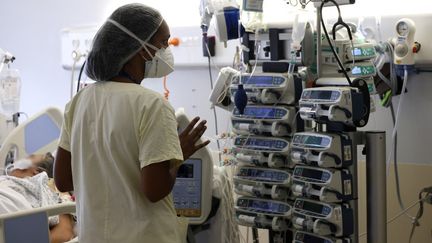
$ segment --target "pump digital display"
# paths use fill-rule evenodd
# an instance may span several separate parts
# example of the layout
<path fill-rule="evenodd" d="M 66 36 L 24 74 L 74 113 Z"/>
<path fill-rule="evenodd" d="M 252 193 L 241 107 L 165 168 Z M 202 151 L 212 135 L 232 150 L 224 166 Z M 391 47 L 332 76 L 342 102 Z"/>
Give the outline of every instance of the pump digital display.
<path fill-rule="evenodd" d="M 278 203 L 266 202 L 268 201 L 251 200 L 249 203 L 249 207 L 251 207 L 260 210 L 275 213 L 283 213 L 287 211 L 288 211 L 288 207 L 284 205 Z"/>
<path fill-rule="evenodd" d="M 276 149 L 280 150 L 288 146 L 288 143 L 284 141 L 278 140 L 261 139 L 257 138 L 248 138 L 250 139 L 242 138 L 236 138 L 234 143 L 236 146 L 249 147 L 260 150 Z"/>
<path fill-rule="evenodd" d="M 260 86 L 280 86 L 285 80 L 285 79 L 281 77 L 267 76 L 252 76 L 245 74 L 247 75 L 242 76 L 241 79 L 243 84 L 247 85 L 251 85 L 259 87 Z"/>
<path fill-rule="evenodd" d="M 352 52 L 353 55 L 356 56 L 361 56 L 362 54 L 362 49 L 360 48 L 354 48 Z"/>
<path fill-rule="evenodd" d="M 325 171 L 318 170 L 310 168 L 300 167 L 296 167 L 294 170 L 294 175 L 312 179 L 326 182 L 327 181 L 330 179 L 331 175 L 331 174 Z"/>
<path fill-rule="evenodd" d="M 351 73 L 354 75 L 361 75 L 362 73 L 362 71 L 360 67 L 358 66 L 354 66 L 352 69 Z"/>
<path fill-rule="evenodd" d="M 374 56 L 376 54 L 375 49 L 371 47 L 365 48 L 355 47 L 352 51 L 352 55 L 355 57 L 365 57 Z"/>
<path fill-rule="evenodd" d="M 277 214 L 283 214 L 289 211 L 290 207 L 287 205 L 281 203 L 268 201 L 261 200 L 257 200 L 245 198 L 239 198 L 237 202 L 237 206 L 249 209 L 253 211 L 263 212 Z"/>
<path fill-rule="evenodd" d="M 288 175 L 284 173 L 276 171 L 269 170 L 265 170 L 250 168 L 241 168 L 238 174 L 238 176 L 242 177 L 246 177 L 259 181 L 271 181 L 282 182 L 288 179 Z"/>
<path fill-rule="evenodd" d="M 321 214 L 323 210 L 324 206 L 319 204 L 308 202 L 310 201 L 303 201 L 303 208 L 307 210 L 312 212 Z"/>
<path fill-rule="evenodd" d="M 373 75 L 375 72 L 375 67 L 373 66 L 354 66 L 352 69 L 351 73 L 354 75 L 360 75 L 364 76 L 369 75 Z"/>
<path fill-rule="evenodd" d="M 294 204 L 294 208 L 302 210 L 323 216 L 328 216 L 331 212 L 331 207 L 318 203 L 311 202 L 306 200 L 296 200 Z"/>
<path fill-rule="evenodd" d="M 302 99 L 311 100 L 330 100 L 334 101 L 338 99 L 340 96 L 340 92 L 331 90 L 304 90 L 302 94 Z"/>
<path fill-rule="evenodd" d="M 296 145 L 302 145 L 305 147 L 324 147 L 324 148 L 329 146 L 331 142 L 331 140 L 329 137 L 317 136 L 309 135 L 305 135 L 297 134 L 299 135 L 295 135 L 293 139 L 293 144 Z"/>
<path fill-rule="evenodd" d="M 305 140 L 304 144 L 311 146 L 315 145 L 323 147 L 327 147 L 330 144 L 331 140 L 327 137 L 311 136 L 307 136 Z"/>
<path fill-rule="evenodd" d="M 256 118 L 260 119 L 271 118 L 281 118 L 287 114 L 287 111 L 282 109 L 273 108 L 269 107 L 270 108 L 264 107 L 246 107 L 244 111 L 244 115 L 241 116 L 243 117 Z M 238 109 L 234 109 L 234 115 L 240 115 Z"/>

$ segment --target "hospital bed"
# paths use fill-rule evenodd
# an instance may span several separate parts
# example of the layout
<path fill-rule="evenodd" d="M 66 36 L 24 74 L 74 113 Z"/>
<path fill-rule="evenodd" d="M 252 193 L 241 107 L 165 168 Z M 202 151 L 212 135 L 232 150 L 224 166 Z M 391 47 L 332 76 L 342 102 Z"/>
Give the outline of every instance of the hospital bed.
<path fill-rule="evenodd" d="M 62 112 L 56 108 L 47 108 L 31 117 L 11 131 L 0 146 L 0 171 L 4 172 L 4 167 L 11 161 L 6 161 L 8 157 L 12 155 L 14 161 L 16 160 L 24 158 L 32 154 L 44 154 L 48 152 L 52 152 L 57 149 L 63 117 Z"/>
<path fill-rule="evenodd" d="M 42 154 L 55 151 L 57 147 L 63 116 L 61 111 L 56 108 L 47 108 L 36 114 L 15 128 L 5 139 L 0 148 L 0 171 L 4 172 L 4 167 L 12 161 L 6 159 L 11 156 L 13 160 L 21 159 L 33 154 Z M 32 209 L 18 211 L 0 215 L 0 243 L 32 242 L 37 243 L 49 243 L 49 234 L 48 217 L 61 214 L 75 213 L 75 203 L 63 203 L 55 205 Z M 71 242 L 79 242 L 75 240 Z"/>
<path fill-rule="evenodd" d="M 62 214 L 75 213 L 75 203 L 63 203 L 55 205 L 32 209 L 0 215 L 0 243 L 14 243 L 21 242 L 44 243 L 49 243 L 49 232 L 48 217 Z M 76 240 L 72 240 L 71 242 L 79 242 Z"/>

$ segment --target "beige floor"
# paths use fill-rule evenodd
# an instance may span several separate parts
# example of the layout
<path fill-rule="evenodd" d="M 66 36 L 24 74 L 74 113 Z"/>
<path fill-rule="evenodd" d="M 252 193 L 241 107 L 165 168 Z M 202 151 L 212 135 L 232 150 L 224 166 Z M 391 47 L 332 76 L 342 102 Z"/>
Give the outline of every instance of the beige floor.
<path fill-rule="evenodd" d="M 418 200 L 418 192 L 425 187 L 432 186 L 432 166 L 411 164 L 399 164 L 399 169 L 402 199 L 406 208 Z M 408 217 L 404 215 L 388 225 L 388 243 L 407 243 L 411 228 L 411 221 Z M 420 226 L 416 228 L 412 243 L 428 243 L 432 242 L 432 205 L 425 203 L 423 216 L 420 220 Z M 360 229 L 361 233 L 366 231 L 366 199 L 364 195 L 366 191 L 365 170 L 365 163 L 360 163 L 359 178 L 360 178 L 359 185 L 360 203 L 359 201 Z M 398 203 L 395 187 L 394 173 L 393 166 L 387 184 L 387 217 L 390 219 L 397 215 L 401 210 Z M 414 217 L 418 209 L 417 205 L 407 212 Z M 360 243 L 366 243 L 366 237 L 362 237 Z"/>
<path fill-rule="evenodd" d="M 402 197 L 404 203 L 406 207 L 410 206 L 417 200 L 419 191 L 423 188 L 428 186 L 432 186 L 432 166 L 411 164 L 400 164 L 399 166 Z M 397 219 L 388 225 L 388 243 L 408 243 L 408 239 L 411 228 L 411 221 L 407 216 L 402 216 Z M 420 221 L 420 226 L 416 228 L 415 234 L 412 243 L 432 243 L 432 205 L 425 204 L 423 216 Z M 366 233 L 366 185 L 365 164 L 360 162 L 359 169 L 359 202 L 360 234 Z M 391 167 L 391 172 L 387 184 L 387 215 L 389 220 L 397 215 L 401 210 L 397 201 L 395 188 L 394 173 L 393 167 Z M 247 228 L 241 227 L 242 236 L 241 243 L 252 243 L 251 231 L 249 230 L 248 242 L 246 236 Z M 260 243 L 268 243 L 268 234 L 266 230 L 259 230 Z M 407 212 L 413 216 L 417 213 L 418 206 L 416 206 Z M 365 235 L 360 239 L 360 243 L 367 243 L 367 236 Z"/>

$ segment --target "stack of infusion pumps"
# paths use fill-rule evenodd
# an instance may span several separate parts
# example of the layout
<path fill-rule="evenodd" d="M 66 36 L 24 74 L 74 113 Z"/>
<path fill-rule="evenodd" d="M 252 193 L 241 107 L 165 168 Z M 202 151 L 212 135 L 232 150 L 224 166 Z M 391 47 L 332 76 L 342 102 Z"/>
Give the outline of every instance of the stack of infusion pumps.
<path fill-rule="evenodd" d="M 293 242 L 298 243 L 316 242 L 337 243 L 357 243 L 358 235 L 357 217 L 358 213 L 357 194 L 357 183 L 356 128 L 365 126 L 368 120 L 370 109 L 369 91 L 367 81 L 358 78 L 351 86 L 329 86 L 304 89 L 299 104 L 299 114 L 302 119 L 315 123 L 315 129 L 308 132 L 294 133 L 291 145 L 291 160 L 295 165 L 292 175 L 292 194 L 296 197 L 292 210 L 292 224 L 295 231 Z"/>
<path fill-rule="evenodd" d="M 292 136 L 297 132 L 303 130 L 303 122 L 299 117 L 296 105 L 301 94 L 302 84 L 300 79 L 288 73 L 255 73 L 253 74 L 234 75 L 230 89 L 233 98 L 240 81 L 243 85 L 248 98 L 248 103 L 242 115 L 235 107 L 231 116 L 232 129 L 235 134 L 232 151 L 237 165 L 234 177 L 235 192 L 239 196 L 235 202 L 236 220 L 238 224 L 251 227 L 268 229 L 274 232 L 284 233 L 292 228 L 292 220 L 294 209 L 295 196 L 292 192 L 293 171 L 295 164 L 292 160 L 291 151 L 291 144 Z"/>
<path fill-rule="evenodd" d="M 370 95 L 371 94 L 375 94 L 376 90 L 375 89 L 373 76 L 376 76 L 377 72 L 374 61 L 377 56 L 374 44 L 366 42 L 355 35 L 353 35 L 353 42 L 347 37 L 342 37 L 333 41 L 335 50 L 348 75 L 352 80 L 361 79 L 365 80 L 368 85 Z M 348 86 L 346 79 L 341 71 L 328 43 L 327 40 L 323 40 L 322 44 L 321 61 L 322 59 L 321 68 L 322 72 L 320 78 L 317 82 L 320 85 L 333 85 L 336 83 L 341 83 Z"/>
<path fill-rule="evenodd" d="M 235 134 L 232 151 L 237 163 L 234 179 L 235 191 L 239 196 L 235 202 L 236 220 L 240 225 L 271 230 L 272 235 L 285 237 L 286 242 L 292 241 L 296 243 L 320 242 L 331 243 L 355 243 L 357 231 L 357 164 L 354 140 L 356 128 L 366 126 L 370 109 L 368 86 L 365 80 L 358 80 L 351 86 L 332 86 L 309 88 L 303 89 L 298 100 L 296 93 L 300 93 L 301 81 L 289 74 L 261 73 L 234 76 L 231 86 L 232 97 L 236 90 L 240 79 L 248 96 L 248 103 L 242 115 L 235 107 L 231 116 L 232 128 Z M 304 132 L 303 120 L 309 121 L 313 126 Z M 288 234 L 293 238 L 286 238 Z"/>

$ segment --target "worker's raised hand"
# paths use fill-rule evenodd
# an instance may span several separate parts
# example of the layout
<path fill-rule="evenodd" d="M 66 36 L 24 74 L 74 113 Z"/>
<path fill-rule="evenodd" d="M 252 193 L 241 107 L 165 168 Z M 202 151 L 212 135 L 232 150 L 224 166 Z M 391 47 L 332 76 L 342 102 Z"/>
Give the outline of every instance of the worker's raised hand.
<path fill-rule="evenodd" d="M 198 150 L 204 147 L 210 143 L 210 141 L 208 140 L 202 143 L 197 143 L 198 141 L 204 133 L 207 128 L 206 125 L 207 120 L 203 120 L 197 125 L 196 125 L 200 119 L 199 117 L 195 117 L 183 131 L 179 134 L 180 144 L 182 149 L 184 160 L 186 160 Z"/>

